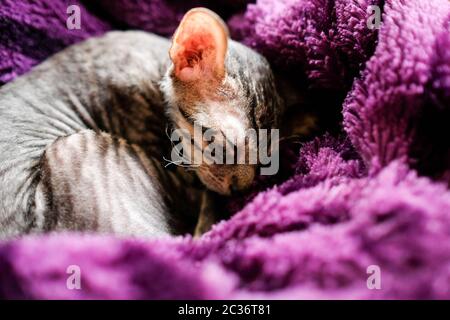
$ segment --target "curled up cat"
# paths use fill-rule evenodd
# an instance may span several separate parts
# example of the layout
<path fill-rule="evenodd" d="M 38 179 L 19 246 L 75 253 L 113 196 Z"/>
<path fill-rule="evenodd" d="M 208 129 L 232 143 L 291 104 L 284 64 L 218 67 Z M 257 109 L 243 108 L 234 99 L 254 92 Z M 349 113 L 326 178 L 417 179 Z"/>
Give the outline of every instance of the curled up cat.
<path fill-rule="evenodd" d="M 192 132 L 195 123 L 221 133 L 222 140 L 233 140 L 228 134 L 238 135 L 246 129 L 278 128 L 283 104 L 276 90 L 272 72 L 267 61 L 254 51 L 229 39 L 225 23 L 208 9 L 195 8 L 185 15 L 171 41 L 155 35 L 139 31 L 112 32 L 69 47 L 46 60 L 27 74 L 0 88 L 0 239 L 28 234 L 66 230 L 152 237 L 171 234 L 204 233 L 215 221 L 214 198 L 216 194 L 227 196 L 248 188 L 257 173 L 258 164 L 218 164 L 202 163 L 194 167 L 168 166 L 165 160 L 173 145 L 168 137 L 171 130 L 179 128 Z M 205 148 L 205 141 L 194 141 L 194 145 Z"/>

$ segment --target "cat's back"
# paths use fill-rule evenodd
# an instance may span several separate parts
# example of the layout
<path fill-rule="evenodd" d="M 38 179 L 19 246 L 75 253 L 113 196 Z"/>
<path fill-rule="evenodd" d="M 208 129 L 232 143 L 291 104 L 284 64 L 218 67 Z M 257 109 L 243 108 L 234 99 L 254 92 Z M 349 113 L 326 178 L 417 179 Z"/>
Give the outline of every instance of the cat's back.
<path fill-rule="evenodd" d="M 161 108 L 161 99 L 158 84 L 167 67 L 170 42 L 162 37 L 139 31 L 128 31 L 124 32 L 112 32 L 71 46 L 54 55 L 27 73 L 0 88 L 0 238 L 26 231 L 38 222 L 32 220 L 29 216 L 35 204 L 34 194 L 39 175 L 38 167 L 45 149 L 58 138 L 70 135 L 85 129 L 108 131 L 122 128 L 113 128 L 116 123 L 108 107 L 135 92 L 139 95 L 138 99 L 145 100 L 145 104 L 154 104 L 156 109 Z M 121 110 L 132 117 L 135 112 L 146 113 L 138 110 Z M 121 118 L 118 113 L 115 118 Z"/>
<path fill-rule="evenodd" d="M 131 88 L 144 90 L 155 95 L 159 94 L 159 82 L 166 71 L 169 60 L 168 53 L 170 43 L 167 39 L 148 33 L 140 31 L 115 31 L 71 46 L 54 55 L 35 67 L 28 73 L 0 87 L 0 131 L 8 132 L 12 134 L 23 132 L 24 126 L 40 125 L 40 129 L 45 129 L 45 124 L 52 126 L 60 113 L 74 111 L 68 109 L 80 109 L 72 120 L 82 122 L 97 119 L 85 119 L 82 113 L 88 113 L 84 116 L 93 115 L 96 103 L 102 103 L 101 99 L 112 90 L 125 91 Z M 1 134 L 0 138 L 4 138 L 7 134 Z M 88 125 L 95 125 L 95 123 L 84 123 Z"/>

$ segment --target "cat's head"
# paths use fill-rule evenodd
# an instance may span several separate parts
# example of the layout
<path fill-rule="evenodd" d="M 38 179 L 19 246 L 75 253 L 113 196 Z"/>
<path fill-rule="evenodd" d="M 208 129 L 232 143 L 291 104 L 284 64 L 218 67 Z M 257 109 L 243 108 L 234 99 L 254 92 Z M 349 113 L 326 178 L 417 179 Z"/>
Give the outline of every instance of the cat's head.
<path fill-rule="evenodd" d="M 248 129 L 266 129 L 277 128 L 282 105 L 275 87 L 273 74 L 266 59 L 251 49 L 229 39 L 226 24 L 214 13 L 201 7 L 191 10 L 185 15 L 173 37 L 169 54 L 172 64 L 164 79 L 162 88 L 169 107 L 168 112 L 175 128 L 186 130 L 194 137 L 194 125 L 201 126 L 204 130 L 211 129 L 218 134 L 214 136 L 216 144 L 223 141 L 223 145 L 229 147 L 228 142 L 233 141 L 237 147 L 247 151 L 240 155 L 246 157 L 246 164 L 214 164 L 203 162 L 194 167 L 200 180 L 211 190 L 225 195 L 248 188 L 252 183 L 257 172 L 258 165 L 249 163 L 249 151 L 257 152 L 258 146 L 255 140 L 248 139 Z M 204 150 L 208 145 L 207 141 L 195 138 L 195 141 L 185 139 L 185 143 L 193 143 Z"/>

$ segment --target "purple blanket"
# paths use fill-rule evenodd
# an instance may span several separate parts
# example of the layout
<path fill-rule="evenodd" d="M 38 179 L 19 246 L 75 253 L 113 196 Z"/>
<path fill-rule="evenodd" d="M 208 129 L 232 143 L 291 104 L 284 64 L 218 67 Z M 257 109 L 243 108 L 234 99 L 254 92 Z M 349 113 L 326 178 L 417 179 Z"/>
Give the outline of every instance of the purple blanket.
<path fill-rule="evenodd" d="M 334 0 L 260 0 L 246 7 L 247 1 L 216 1 L 212 8 L 228 19 L 234 37 L 266 55 L 276 67 L 297 72 L 310 88 L 326 94 L 338 91 L 347 95 L 342 105 L 344 137 L 323 136 L 303 145 L 295 165 L 295 173 L 289 180 L 260 193 L 229 220 L 219 223 L 213 230 L 197 240 L 187 237 L 161 239 L 153 241 L 73 234 L 58 234 L 40 237 L 29 237 L 0 244 L 0 297 L 7 298 L 220 299 L 260 299 L 346 299 L 353 298 L 376 299 L 450 298 L 450 150 L 448 141 L 450 114 L 450 2 L 446 0 Z M 184 11 L 191 6 L 204 5 L 204 1 L 147 0 L 88 1 L 0 0 L 0 83 L 8 82 L 55 52 L 70 44 L 114 28 L 139 28 L 166 35 L 172 32 Z M 66 9 L 68 4 L 79 3 L 82 9 L 82 29 L 66 30 Z M 382 24 L 379 30 L 366 28 L 370 5 L 378 5 L 382 11 Z M 73 265 L 81 272 L 81 289 L 67 287 Z"/>

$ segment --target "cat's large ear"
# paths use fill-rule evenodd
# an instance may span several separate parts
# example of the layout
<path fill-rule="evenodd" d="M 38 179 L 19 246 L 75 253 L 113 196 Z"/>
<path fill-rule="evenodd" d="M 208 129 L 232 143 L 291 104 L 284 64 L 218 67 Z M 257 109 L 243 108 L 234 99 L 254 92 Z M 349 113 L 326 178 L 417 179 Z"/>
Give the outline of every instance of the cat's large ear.
<path fill-rule="evenodd" d="M 177 78 L 184 82 L 189 82 L 213 77 L 219 80 L 225 76 L 225 59 L 227 50 L 228 38 L 228 31 L 226 25 L 220 17 L 210 10 L 203 8 L 196 8 L 187 12 L 181 22 L 173 37 L 172 44 L 169 54 L 174 66 L 174 73 Z"/>

